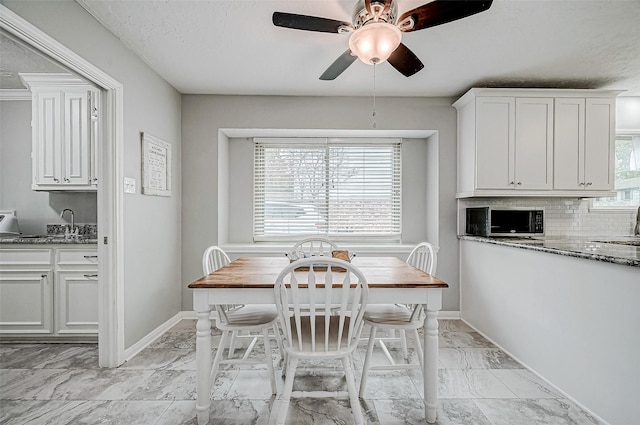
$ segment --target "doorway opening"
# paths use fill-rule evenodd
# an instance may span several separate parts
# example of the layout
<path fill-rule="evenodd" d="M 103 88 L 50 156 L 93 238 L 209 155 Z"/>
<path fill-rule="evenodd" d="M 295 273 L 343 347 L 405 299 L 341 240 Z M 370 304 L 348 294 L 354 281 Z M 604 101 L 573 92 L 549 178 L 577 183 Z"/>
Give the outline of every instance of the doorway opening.
<path fill-rule="evenodd" d="M 98 333 L 99 363 L 101 367 L 115 367 L 123 363 L 125 359 L 124 347 L 123 252 L 123 202 L 122 198 L 123 188 L 123 87 L 119 82 L 4 6 L 0 4 L 0 30 L 23 43 L 44 57 L 60 65 L 99 88 L 101 92 L 101 118 L 102 124 L 99 135 L 98 154 L 97 224 L 98 232 L 98 292 L 99 304 Z"/>

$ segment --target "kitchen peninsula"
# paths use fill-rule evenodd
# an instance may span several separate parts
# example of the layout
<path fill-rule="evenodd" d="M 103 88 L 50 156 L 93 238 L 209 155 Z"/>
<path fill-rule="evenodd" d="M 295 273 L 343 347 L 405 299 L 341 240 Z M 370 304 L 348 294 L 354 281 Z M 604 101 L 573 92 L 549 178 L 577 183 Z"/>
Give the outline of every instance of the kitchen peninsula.
<path fill-rule="evenodd" d="M 638 241 L 635 237 L 583 240 L 562 240 L 508 239 L 460 236 L 460 256 L 461 318 L 524 365 L 554 385 L 562 392 L 598 416 L 616 424 L 636 423 L 638 417 L 632 417 L 637 396 L 640 392 L 640 365 L 637 361 L 640 335 L 637 331 L 640 315 L 637 303 L 640 296 L 640 246 L 598 242 L 612 239 L 629 242 Z"/>

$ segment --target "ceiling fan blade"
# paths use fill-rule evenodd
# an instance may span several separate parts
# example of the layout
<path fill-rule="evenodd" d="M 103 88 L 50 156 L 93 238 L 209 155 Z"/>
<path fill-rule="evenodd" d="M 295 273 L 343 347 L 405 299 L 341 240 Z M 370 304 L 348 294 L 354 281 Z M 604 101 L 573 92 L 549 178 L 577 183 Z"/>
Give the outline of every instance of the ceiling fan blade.
<path fill-rule="evenodd" d="M 274 12 L 272 19 L 274 25 L 287 28 L 310 31 L 334 33 L 338 33 L 341 27 L 353 28 L 351 24 L 347 22 L 325 18 L 287 13 L 279 12 Z"/>
<path fill-rule="evenodd" d="M 357 56 L 351 54 L 351 50 L 347 49 L 344 53 L 335 60 L 320 77 L 320 80 L 333 80 L 337 77 L 351 65 L 357 58 Z"/>
<path fill-rule="evenodd" d="M 400 23 L 410 16 L 414 22 L 413 27 L 404 29 L 400 25 L 400 29 L 405 32 L 409 32 L 423 29 L 443 24 L 467 17 L 484 11 L 490 8 L 493 0 L 435 0 L 407 12 L 401 15 L 397 22 Z"/>
<path fill-rule="evenodd" d="M 411 50 L 401 43 L 388 59 L 388 61 L 392 66 L 406 77 L 410 77 L 425 67 L 424 65 L 420 60 Z"/>

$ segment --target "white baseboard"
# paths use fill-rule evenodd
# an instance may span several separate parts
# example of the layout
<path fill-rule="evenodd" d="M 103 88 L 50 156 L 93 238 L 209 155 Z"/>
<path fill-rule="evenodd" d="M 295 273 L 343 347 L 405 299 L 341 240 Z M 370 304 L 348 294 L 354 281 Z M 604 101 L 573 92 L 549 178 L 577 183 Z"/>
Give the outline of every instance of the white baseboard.
<path fill-rule="evenodd" d="M 605 425 L 609 425 L 608 422 L 603 419 L 568 394 L 557 387 L 552 383 L 533 369 L 520 359 L 505 349 L 484 333 L 473 326 L 463 319 L 460 319 L 466 324 L 507 354 L 508 355 L 547 384 L 556 392 L 562 395 L 567 399 L 571 401 L 598 421 Z"/>
<path fill-rule="evenodd" d="M 125 361 L 128 361 L 136 355 L 140 353 L 143 349 L 147 348 L 150 344 L 167 331 L 178 323 L 183 319 L 183 312 L 180 312 L 159 326 L 136 343 L 130 347 L 125 350 Z"/>
<path fill-rule="evenodd" d="M 451 320 L 459 320 L 460 318 L 460 312 L 458 311 L 440 311 L 438 314 L 438 319 Z"/>

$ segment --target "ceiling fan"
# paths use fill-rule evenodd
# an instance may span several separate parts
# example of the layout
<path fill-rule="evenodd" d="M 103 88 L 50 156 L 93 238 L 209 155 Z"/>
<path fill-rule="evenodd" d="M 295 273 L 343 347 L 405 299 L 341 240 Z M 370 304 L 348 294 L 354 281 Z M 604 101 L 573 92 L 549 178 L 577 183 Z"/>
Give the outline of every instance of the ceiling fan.
<path fill-rule="evenodd" d="M 349 67 L 358 57 L 366 64 L 377 64 L 387 60 L 394 68 L 407 77 L 419 72 L 424 66 L 418 57 L 401 42 L 402 32 L 411 32 L 444 24 L 482 12 L 490 8 L 493 0 L 435 0 L 404 13 L 398 17 L 396 0 L 358 0 L 355 6 L 351 23 L 327 18 L 280 12 L 273 12 L 273 24 L 280 27 L 309 31 L 333 33 L 351 33 L 348 49 L 330 65 L 320 77 L 321 80 L 333 80 Z"/>

